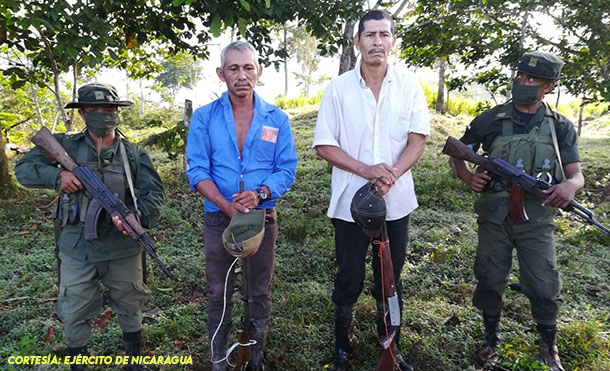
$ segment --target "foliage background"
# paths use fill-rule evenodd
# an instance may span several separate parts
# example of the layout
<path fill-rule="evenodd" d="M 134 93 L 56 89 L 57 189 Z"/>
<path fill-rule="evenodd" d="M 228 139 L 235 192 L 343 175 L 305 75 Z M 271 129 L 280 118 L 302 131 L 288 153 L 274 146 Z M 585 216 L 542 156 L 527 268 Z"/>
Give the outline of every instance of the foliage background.
<path fill-rule="evenodd" d="M 447 135 L 459 136 L 472 117 L 466 114 L 442 116 L 432 113 L 432 130 L 425 153 L 413 170 L 420 207 L 412 214 L 407 264 L 402 275 L 405 303 L 401 343 L 409 361 L 419 370 L 473 370 L 473 353 L 483 334 L 481 319 L 470 302 L 475 283 L 472 271 L 476 241 L 476 221 L 471 206 L 476 196 L 460 182 L 451 178 L 446 157 L 439 152 Z M 276 254 L 276 269 L 272 284 L 272 322 L 266 356 L 272 370 L 320 370 L 332 359 L 333 339 L 333 312 L 330 297 L 335 269 L 332 225 L 325 214 L 330 196 L 330 166 L 310 150 L 317 107 L 309 106 L 289 110 L 299 158 L 296 183 L 278 205 L 280 234 Z M 150 231 L 157 241 L 160 257 L 175 273 L 176 279 L 170 282 L 149 262 L 149 283 L 154 295 L 145 307 L 144 348 L 149 355 L 193 355 L 194 366 L 186 368 L 163 366 L 163 370 L 184 369 L 209 370 L 209 345 L 207 334 L 205 263 L 202 233 L 202 198 L 189 190 L 182 177 L 181 158 L 170 159 L 164 150 L 147 148 L 165 183 L 167 197 L 159 225 Z M 22 190 L 19 197 L 0 202 L 0 368 L 13 369 L 5 363 L 9 355 L 64 355 L 62 326 L 55 313 L 55 300 L 57 292 L 51 216 L 55 193 L 48 191 Z M 564 305 L 559 324 L 559 347 L 564 365 L 569 370 L 610 370 L 609 306 L 610 302 L 610 238 L 564 215 L 557 219 L 558 259 L 564 282 Z M 596 212 L 598 221 L 610 225 L 610 156 L 608 152 L 610 120 L 606 114 L 586 124 L 580 147 L 587 189 L 577 197 L 580 202 Z M 521 293 L 507 289 L 500 370 L 544 370 L 537 356 L 536 335 L 527 300 Z M 378 353 L 374 330 L 375 302 L 368 292 L 373 276 L 368 267 L 365 289 L 357 304 L 355 336 L 354 370 L 374 369 Z M 121 333 L 114 316 L 94 329 L 90 347 L 95 355 L 122 355 Z M 143 142 L 150 134 L 151 127 L 126 120 L 124 129 L 130 138 Z M 239 289 L 235 294 L 234 328 L 238 328 L 241 310 Z M 516 264 L 511 275 L 511 282 L 517 282 Z M 125 110 L 125 119 L 133 114 Z"/>

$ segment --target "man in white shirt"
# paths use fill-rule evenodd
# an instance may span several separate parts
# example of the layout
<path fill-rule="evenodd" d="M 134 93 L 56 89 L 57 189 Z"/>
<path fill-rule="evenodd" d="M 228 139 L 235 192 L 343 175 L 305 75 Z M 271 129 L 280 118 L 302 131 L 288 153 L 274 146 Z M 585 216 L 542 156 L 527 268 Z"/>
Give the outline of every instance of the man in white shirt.
<path fill-rule="evenodd" d="M 405 261 L 409 214 L 418 206 L 410 170 L 424 151 L 426 138 L 430 130 L 427 104 L 422 89 L 414 78 L 393 70 L 388 63 L 388 57 L 396 42 L 391 15 L 381 10 L 371 10 L 361 18 L 354 43 L 361 54 L 361 60 L 355 69 L 333 79 L 325 91 L 318 115 L 313 145 L 318 155 L 332 164 L 332 193 L 328 214 L 335 228 L 335 243 L 338 268 L 332 298 L 335 305 L 335 358 L 330 370 L 344 370 L 348 368 L 347 354 L 351 351 L 350 332 L 353 322 L 354 306 L 362 290 L 365 276 L 365 258 L 371 239 L 355 224 L 350 212 L 350 202 L 356 191 L 367 182 L 373 183 L 380 177 L 378 184 L 387 204 L 386 224 L 390 241 L 394 276 L 402 310 L 400 275 Z M 375 281 L 373 292 L 378 304 L 377 327 L 380 338 L 385 335 L 378 251 L 378 245 L 373 244 L 373 270 Z M 398 356 L 402 370 L 412 369 Z"/>

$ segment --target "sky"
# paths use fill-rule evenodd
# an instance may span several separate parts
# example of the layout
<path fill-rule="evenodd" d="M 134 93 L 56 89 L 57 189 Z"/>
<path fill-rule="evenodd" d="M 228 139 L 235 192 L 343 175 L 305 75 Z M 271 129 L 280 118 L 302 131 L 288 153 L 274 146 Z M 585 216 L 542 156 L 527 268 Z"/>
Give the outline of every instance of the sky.
<path fill-rule="evenodd" d="M 229 33 L 225 33 L 208 45 L 209 59 L 201 62 L 202 68 L 202 78 L 194 89 L 180 89 L 175 101 L 177 106 L 183 106 L 185 99 L 191 99 L 194 108 L 202 106 L 216 99 L 226 88 L 216 74 L 216 69 L 220 63 L 220 50 L 231 41 Z M 272 65 L 264 68 L 256 90 L 259 95 L 268 102 L 274 102 L 278 96 L 284 93 L 284 70 L 281 64 L 278 72 Z M 140 82 L 127 79 L 125 72 L 114 70 L 103 70 L 95 79 L 100 82 L 109 82 L 115 85 L 121 97 L 127 97 L 127 89 L 133 94 L 140 95 Z M 415 75 L 421 83 L 437 83 L 438 77 L 437 71 L 427 68 L 415 68 L 407 66 L 395 56 L 391 56 L 390 62 L 396 69 Z M 339 68 L 338 56 L 330 58 L 326 57 L 320 59 L 319 68 L 315 75 L 317 77 L 325 75 L 332 77 L 336 76 Z M 291 58 L 288 67 L 289 72 L 288 97 L 295 97 L 302 93 L 297 80 L 292 73 L 301 70 L 295 58 Z M 544 36 L 551 36 L 557 33 L 557 29 L 548 17 L 537 14 L 532 17 Z M 151 80 L 145 80 L 141 83 L 145 91 L 145 99 L 160 103 L 161 97 L 149 88 L 155 82 Z M 319 91 L 324 89 L 329 82 L 326 81 L 319 85 L 310 87 L 310 96 L 314 96 Z M 562 102 L 573 98 L 563 90 L 560 95 Z M 548 96 L 547 101 L 555 102 L 557 88 L 554 93 Z M 484 90 L 472 88 L 479 95 Z M 396 46 L 400 46 L 400 40 L 397 40 Z"/>
<path fill-rule="evenodd" d="M 220 64 L 220 53 L 223 47 L 230 42 L 230 37 L 224 35 L 214 40 L 209 47 L 209 60 L 201 61 L 202 69 L 202 78 L 194 89 L 182 89 L 177 93 L 176 104 L 182 106 L 185 99 L 191 99 L 194 108 L 202 106 L 212 101 L 226 90 L 226 86 L 221 82 L 216 73 L 216 69 Z M 284 94 L 284 68 L 282 64 L 277 72 L 272 64 L 271 65 L 263 68 L 263 72 L 256 89 L 257 93 L 268 102 L 274 102 L 278 96 Z M 131 94 L 140 94 L 140 86 L 138 81 L 127 79 L 125 72 L 116 70 L 105 69 L 94 79 L 99 82 L 109 82 L 116 87 L 121 97 L 127 97 L 127 88 Z M 423 81 L 437 83 L 437 73 L 429 69 L 416 69 L 407 67 L 403 62 L 392 56 L 390 61 L 395 68 L 412 73 L 417 73 L 418 78 Z M 318 69 L 315 73 L 316 77 L 326 75 L 332 78 L 337 75 L 339 68 L 339 57 L 321 57 Z M 293 73 L 301 70 L 295 58 L 291 58 L 288 64 L 289 77 L 288 90 L 288 97 L 295 97 L 301 94 L 301 89 Z M 143 80 L 143 85 L 145 92 L 145 98 L 154 101 L 160 101 L 160 96 L 148 88 L 155 82 L 151 80 Z M 310 87 L 310 96 L 314 96 L 319 91 L 324 89 L 328 83 L 328 79 L 322 84 Z"/>

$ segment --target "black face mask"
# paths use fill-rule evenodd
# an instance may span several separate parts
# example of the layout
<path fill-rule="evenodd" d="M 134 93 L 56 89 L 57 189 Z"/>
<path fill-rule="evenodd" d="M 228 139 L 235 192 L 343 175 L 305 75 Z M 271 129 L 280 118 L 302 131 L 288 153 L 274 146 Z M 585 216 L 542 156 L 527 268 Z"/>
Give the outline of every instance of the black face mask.
<path fill-rule="evenodd" d="M 512 95 L 513 103 L 521 105 L 525 105 L 534 104 L 540 101 L 537 98 L 538 93 L 539 89 L 542 85 L 525 85 L 518 82 L 514 79 L 512 86 Z"/>
<path fill-rule="evenodd" d="M 99 137 L 105 136 L 113 132 L 120 122 L 119 113 L 110 113 L 90 112 L 85 113 L 85 122 L 88 129 L 94 134 Z"/>

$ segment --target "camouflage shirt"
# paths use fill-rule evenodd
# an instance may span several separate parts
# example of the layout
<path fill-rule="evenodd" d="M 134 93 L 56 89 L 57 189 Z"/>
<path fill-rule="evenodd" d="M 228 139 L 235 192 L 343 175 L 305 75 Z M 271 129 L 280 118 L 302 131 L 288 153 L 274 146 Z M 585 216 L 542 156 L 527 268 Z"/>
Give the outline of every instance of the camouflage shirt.
<path fill-rule="evenodd" d="M 140 214 L 140 221 L 144 227 L 150 227 L 155 223 L 159 216 L 164 194 L 162 182 L 147 153 L 139 146 L 117 136 L 112 144 L 101 149 L 99 156 L 91 137 L 85 133 L 80 133 L 75 135 L 55 134 L 55 138 L 60 142 L 70 156 L 78 162 L 79 148 L 86 148 L 86 164 L 101 164 L 102 168 L 91 168 L 97 173 L 104 173 L 104 165 L 121 160 L 119 140 L 122 140 L 125 146 L 129 163 Z M 61 252 L 74 258 L 93 262 L 117 259 L 141 253 L 142 249 L 135 241 L 119 232 L 107 217 L 102 215 L 97 227 L 98 239 L 86 241 L 84 237 L 84 225 L 80 223 L 65 225 L 62 229 L 58 242 L 59 248 Z M 63 169 L 57 164 L 51 162 L 39 148 L 35 147 L 21 158 L 15 166 L 15 174 L 19 182 L 24 186 L 30 188 L 42 188 L 60 190 L 60 173 Z M 125 201 L 127 206 L 133 209 L 133 202 L 130 195 Z"/>

